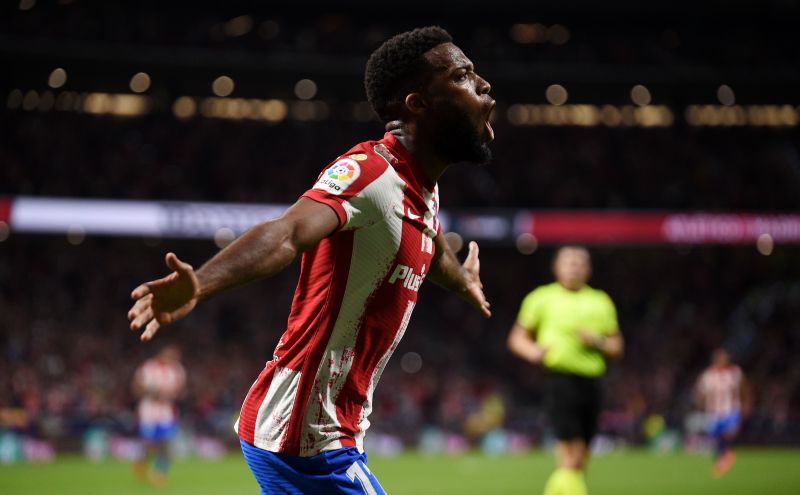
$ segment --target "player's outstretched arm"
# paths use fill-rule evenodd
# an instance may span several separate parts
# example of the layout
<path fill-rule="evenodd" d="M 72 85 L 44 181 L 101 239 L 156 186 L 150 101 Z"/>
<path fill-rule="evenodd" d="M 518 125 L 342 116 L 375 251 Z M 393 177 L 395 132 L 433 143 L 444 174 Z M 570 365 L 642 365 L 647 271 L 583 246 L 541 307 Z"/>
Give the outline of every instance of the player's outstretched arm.
<path fill-rule="evenodd" d="M 136 301 L 128 314 L 131 330 L 135 331 L 146 325 L 140 339 L 146 341 L 151 339 L 160 327 L 177 321 L 192 311 L 198 302 L 224 290 L 276 274 L 293 261 L 297 254 L 314 246 L 322 239 L 331 234 L 339 225 L 338 217 L 330 207 L 306 198 L 301 198 L 279 218 L 256 225 L 217 254 L 197 271 L 172 253 L 166 254 L 166 264 L 172 272 L 164 278 L 144 283 L 135 289 L 130 296 Z"/>
<path fill-rule="evenodd" d="M 483 292 L 483 286 L 480 280 L 480 272 L 479 249 L 477 243 L 473 241 L 469 243 L 469 253 L 462 266 L 445 241 L 443 235 L 437 235 L 435 239 L 436 245 L 436 253 L 432 265 L 429 277 L 436 284 L 457 294 L 471 305 L 477 309 L 487 318 L 491 316 L 490 305 Z"/>

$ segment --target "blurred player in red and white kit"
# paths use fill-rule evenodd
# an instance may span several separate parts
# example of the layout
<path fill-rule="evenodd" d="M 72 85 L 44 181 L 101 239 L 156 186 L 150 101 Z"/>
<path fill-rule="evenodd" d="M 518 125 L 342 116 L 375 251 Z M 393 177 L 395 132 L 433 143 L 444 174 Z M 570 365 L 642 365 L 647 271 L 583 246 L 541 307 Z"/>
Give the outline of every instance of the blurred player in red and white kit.
<path fill-rule="evenodd" d="M 134 464 L 135 473 L 142 478 L 147 478 L 156 485 L 165 485 L 169 464 L 168 443 L 178 430 L 176 401 L 183 395 L 186 387 L 186 374 L 181 362 L 181 352 L 176 346 L 167 345 L 156 356 L 144 362 L 135 372 L 133 383 L 133 392 L 139 399 L 137 410 L 140 437 L 145 443 L 144 456 Z M 150 457 L 154 457 L 153 469 L 148 472 L 148 466 Z"/>
<path fill-rule="evenodd" d="M 220 291 L 277 273 L 302 253 L 301 271 L 287 325 L 271 359 L 248 392 L 236 427 L 245 457 L 263 493 L 376 494 L 385 493 L 366 465 L 363 442 L 371 410 L 373 393 L 385 365 L 405 332 L 421 285 L 426 278 L 462 297 L 487 317 L 491 315 L 479 277 L 478 245 L 473 242 L 462 266 L 447 245 L 438 219 L 439 205 L 437 180 L 447 167 L 455 162 L 487 163 L 491 155 L 487 144 L 495 137 L 489 119 L 495 102 L 489 95 L 490 85 L 476 73 L 473 64 L 442 28 L 430 27 L 402 33 L 386 41 L 369 59 L 364 76 L 368 99 L 387 130 L 381 139 L 362 142 L 336 158 L 320 173 L 315 184 L 278 219 L 257 224 L 196 271 L 170 252 L 165 259 L 172 274 L 137 287 L 131 295 L 136 301 L 128 315 L 133 330 L 145 327 L 142 340 L 150 340 L 159 328 L 185 316 L 201 301 Z"/>
<path fill-rule="evenodd" d="M 739 431 L 743 416 L 749 409 L 750 396 L 747 384 L 740 367 L 732 363 L 728 352 L 723 349 L 716 349 L 712 354 L 711 365 L 702 373 L 697 382 L 695 390 L 697 404 L 704 410 L 708 417 L 707 431 L 714 441 L 714 451 L 715 461 L 713 472 L 716 477 L 720 477 L 732 468 L 735 458 L 733 443 Z"/>

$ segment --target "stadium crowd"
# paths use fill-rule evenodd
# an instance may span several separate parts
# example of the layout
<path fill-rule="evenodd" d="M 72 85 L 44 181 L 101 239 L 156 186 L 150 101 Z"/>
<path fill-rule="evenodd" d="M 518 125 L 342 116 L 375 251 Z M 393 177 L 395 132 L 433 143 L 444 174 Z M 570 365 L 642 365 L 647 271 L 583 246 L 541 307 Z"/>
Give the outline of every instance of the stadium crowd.
<path fill-rule="evenodd" d="M 247 388 L 270 355 L 284 326 L 295 281 L 295 268 L 271 280 L 232 292 L 203 306 L 184 323 L 145 346 L 126 328 L 125 313 L 132 284 L 161 270 L 163 251 L 174 250 L 198 264 L 215 250 L 211 243 L 91 238 L 74 247 L 61 238 L 14 235 L 0 245 L 0 314 L 4 315 L 0 336 L 0 407 L 5 427 L 70 446 L 92 425 L 120 434 L 131 434 L 135 429 L 134 402 L 130 387 L 134 368 L 166 341 L 183 347 L 190 391 L 181 404 L 182 423 L 188 430 L 229 440 L 234 437 L 231 427 Z M 692 386 L 713 348 L 722 344 L 730 348 L 752 382 L 755 405 L 744 426 L 744 442 L 800 443 L 800 366 L 791 358 L 800 352 L 797 323 L 791 316 L 800 304 L 799 273 L 787 262 L 797 251 L 785 246 L 766 258 L 751 248 L 712 247 L 677 250 L 671 248 L 595 249 L 595 281 L 615 298 L 628 345 L 625 359 L 611 368 L 601 430 L 615 438 L 637 443 L 647 440 L 642 426 L 651 415 L 663 417 L 668 427 L 680 432 L 692 407 Z M 536 443 L 547 439 L 541 405 L 542 372 L 514 359 L 504 346 L 507 332 L 514 320 L 520 298 L 536 284 L 549 280 L 550 249 L 541 249 L 531 256 L 510 255 L 507 248 L 482 249 L 482 272 L 495 315 L 488 322 L 466 310 L 461 301 L 427 284 L 412 322 L 376 392 L 372 434 L 385 433 L 414 446 L 430 428 L 457 435 L 468 444 L 501 427 Z"/>
<path fill-rule="evenodd" d="M 73 114 L 44 114 L 8 111 L 0 115 L 0 122 L 7 131 L 0 135 L 0 194 L 17 195 L 276 203 L 292 203 L 326 165 L 363 138 L 381 138 L 382 130 L 377 123 L 339 125 L 336 120 L 313 123 L 285 122 L 277 125 L 197 119 L 186 122 L 176 121 L 170 114 L 128 121 Z M 763 129 L 622 129 L 513 126 L 499 119 L 492 166 L 480 168 L 459 165 L 441 178 L 440 193 L 444 207 L 605 208 L 634 208 L 739 211 L 797 210 L 800 206 L 800 145 L 795 132 Z"/>

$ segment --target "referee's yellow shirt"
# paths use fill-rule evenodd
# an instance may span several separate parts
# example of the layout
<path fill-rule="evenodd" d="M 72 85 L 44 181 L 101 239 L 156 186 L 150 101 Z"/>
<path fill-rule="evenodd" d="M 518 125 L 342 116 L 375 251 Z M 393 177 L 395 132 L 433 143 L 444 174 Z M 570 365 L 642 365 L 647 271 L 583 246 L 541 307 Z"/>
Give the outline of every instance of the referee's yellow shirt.
<path fill-rule="evenodd" d="M 599 351 L 588 348 L 581 343 L 578 332 L 582 329 L 608 336 L 619 332 L 616 309 L 611 299 L 604 291 L 585 286 L 577 291 L 571 291 L 555 282 L 537 288 L 526 296 L 522 303 L 517 321 L 530 332 L 534 333 L 537 343 L 548 349 L 542 364 L 549 370 L 591 377 L 601 376 L 606 370 L 605 359 Z"/>

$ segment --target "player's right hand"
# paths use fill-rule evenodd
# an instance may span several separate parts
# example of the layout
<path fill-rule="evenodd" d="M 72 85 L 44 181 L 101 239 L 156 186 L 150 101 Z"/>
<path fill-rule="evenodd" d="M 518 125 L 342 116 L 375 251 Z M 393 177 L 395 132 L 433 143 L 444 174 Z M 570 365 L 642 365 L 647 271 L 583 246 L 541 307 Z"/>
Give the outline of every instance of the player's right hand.
<path fill-rule="evenodd" d="M 173 272 L 160 279 L 144 283 L 132 291 L 131 298 L 136 301 L 127 314 L 130 324 L 130 329 L 135 332 L 146 325 L 145 329 L 139 338 L 143 341 L 151 340 L 160 327 L 174 322 L 186 316 L 196 305 L 198 301 L 199 287 L 198 279 L 192 266 L 178 259 L 174 253 L 168 253 L 165 258 L 166 264 Z"/>

